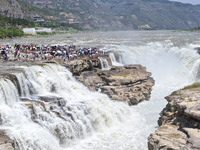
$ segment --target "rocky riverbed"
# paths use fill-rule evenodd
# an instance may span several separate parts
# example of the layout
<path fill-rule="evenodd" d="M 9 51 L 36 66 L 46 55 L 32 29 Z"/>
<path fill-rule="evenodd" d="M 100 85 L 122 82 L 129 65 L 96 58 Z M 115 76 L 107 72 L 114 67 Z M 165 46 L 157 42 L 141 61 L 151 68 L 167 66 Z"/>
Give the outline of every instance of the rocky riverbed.
<path fill-rule="evenodd" d="M 193 85 L 186 87 L 183 89 L 174 92 L 170 95 L 166 97 L 168 103 L 167 105 L 160 114 L 160 119 L 159 117 L 158 123 L 160 127 L 154 132 L 156 133 L 151 134 L 148 139 L 148 146 L 149 150 L 156 150 L 160 149 L 167 150 L 199 150 L 200 148 L 200 109 L 200 83 L 194 83 Z"/>

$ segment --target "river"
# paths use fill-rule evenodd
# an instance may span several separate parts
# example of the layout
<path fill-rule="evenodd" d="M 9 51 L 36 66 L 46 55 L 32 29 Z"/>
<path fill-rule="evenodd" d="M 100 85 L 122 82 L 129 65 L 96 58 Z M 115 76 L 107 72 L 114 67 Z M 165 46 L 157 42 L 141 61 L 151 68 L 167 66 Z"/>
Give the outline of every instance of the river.
<path fill-rule="evenodd" d="M 199 73 L 200 55 L 193 49 L 200 46 L 200 33 L 192 32 L 164 31 L 116 31 L 114 32 L 97 32 L 56 35 L 43 37 L 33 37 L 1 40 L 1 44 L 13 44 L 17 43 L 26 44 L 34 43 L 41 44 L 74 44 L 81 47 L 98 47 L 109 50 L 121 52 L 121 58 L 119 63 L 126 64 L 141 64 L 147 68 L 147 71 L 152 72 L 152 76 L 155 80 L 155 83 L 150 100 L 131 107 L 124 103 L 110 100 L 106 95 L 96 92 L 92 92 L 75 80 L 70 72 L 63 67 L 49 64 L 45 65 L 30 65 L 14 64 L 10 63 L 0 67 L 1 71 L 11 68 L 19 81 L 20 85 L 21 94 L 18 94 L 18 90 L 10 80 L 0 78 L 0 95 L 1 99 L 0 103 L 1 125 L 0 129 L 7 130 L 10 137 L 16 140 L 20 150 L 85 150 L 147 150 L 147 137 L 158 128 L 157 123 L 160 113 L 167 103 L 164 97 L 168 95 L 172 92 L 194 82 L 199 80 Z M 60 100 L 59 105 L 49 102 L 43 104 L 31 102 L 42 97 L 48 97 Z M 26 106 L 31 103 L 33 106 L 32 110 Z M 22 98 L 33 100 L 31 101 L 21 101 Z"/>

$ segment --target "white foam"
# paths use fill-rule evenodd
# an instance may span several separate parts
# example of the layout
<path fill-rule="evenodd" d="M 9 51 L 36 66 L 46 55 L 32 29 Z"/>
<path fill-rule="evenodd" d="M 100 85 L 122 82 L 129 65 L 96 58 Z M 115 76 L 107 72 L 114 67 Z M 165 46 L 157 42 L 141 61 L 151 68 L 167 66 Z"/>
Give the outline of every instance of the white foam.
<path fill-rule="evenodd" d="M 45 42 L 50 43 L 55 43 L 55 38 L 59 40 L 59 38 L 61 43 L 70 42 L 68 45 L 72 43 L 79 43 L 83 47 L 88 44 L 98 45 L 101 42 L 103 49 L 123 52 L 121 61 L 125 64 L 141 64 L 147 67 L 147 71 L 152 72 L 152 76 L 156 81 L 152 93 L 150 101 L 144 102 L 136 106 L 130 107 L 123 103 L 110 100 L 106 95 L 95 92 L 92 92 L 74 79 L 69 71 L 62 67 L 55 65 L 51 65 L 22 67 L 26 73 L 16 75 L 23 90 L 22 96 L 34 99 L 43 96 L 62 97 L 64 103 L 67 103 L 67 107 L 61 109 L 57 104 L 44 103 L 45 107 L 35 104 L 33 105 L 35 117 L 33 118 L 29 109 L 25 106 L 25 102 L 19 104 L 18 98 L 14 100 L 14 108 L 6 105 L 7 98 L 0 101 L 4 102 L 0 109 L 3 122 L 0 129 L 7 129 L 10 136 L 16 139 L 20 145 L 21 149 L 44 149 L 61 150 L 65 149 L 76 150 L 130 150 L 147 149 L 147 138 L 156 128 L 160 111 L 164 108 L 167 102 L 164 97 L 168 95 L 173 91 L 193 82 L 199 80 L 198 71 L 200 60 L 200 56 L 195 52 L 194 48 L 199 46 L 199 35 L 194 33 L 182 32 L 160 31 L 122 31 L 120 32 L 107 32 L 94 33 L 87 33 L 71 35 L 71 39 L 65 37 L 70 36 L 68 35 L 46 37 Z M 0 85 L 4 85 L 4 90 L 12 91 L 9 87 L 15 86 L 2 79 Z M 31 38 L 29 43 L 45 43 L 41 38 Z M 50 109 L 52 106 L 62 117 L 61 118 L 54 112 Z M 15 42 L 23 42 L 24 40 L 17 39 Z M 71 114 L 74 120 L 69 117 Z"/>

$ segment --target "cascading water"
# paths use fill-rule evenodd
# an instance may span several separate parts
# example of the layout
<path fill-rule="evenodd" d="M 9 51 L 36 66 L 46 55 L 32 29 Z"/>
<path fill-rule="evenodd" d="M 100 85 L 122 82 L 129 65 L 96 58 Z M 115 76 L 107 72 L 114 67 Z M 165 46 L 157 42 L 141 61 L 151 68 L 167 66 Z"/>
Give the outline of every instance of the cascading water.
<path fill-rule="evenodd" d="M 100 60 L 101 64 L 101 69 L 104 70 L 109 70 L 111 68 L 109 64 L 108 65 L 108 61 L 104 58 L 100 57 L 98 59 Z"/>
<path fill-rule="evenodd" d="M 7 105 L 11 106 L 12 105 L 18 101 L 19 101 L 19 96 L 18 91 L 17 89 L 11 81 L 7 79 L 0 79 L 0 96 L 1 98 L 0 105 Z M 10 92 L 11 91 L 13 92 Z"/>
<path fill-rule="evenodd" d="M 168 95 L 172 92 L 192 83 L 199 80 L 197 72 L 200 65 L 200 56 L 194 51 L 194 47 L 198 45 L 189 44 L 186 46 L 177 46 L 172 43 L 172 41 L 157 41 L 155 42 L 150 42 L 145 44 L 141 46 L 125 46 L 121 47 L 120 51 L 123 51 L 123 61 L 126 64 L 141 64 L 144 66 L 146 66 L 148 71 L 152 72 L 152 75 L 155 80 L 155 85 L 153 89 L 150 101 L 140 104 L 137 106 L 133 106 L 134 110 L 141 114 L 142 114 L 141 118 L 145 118 L 147 126 L 140 126 L 138 129 L 138 135 L 146 134 L 146 137 L 155 130 L 157 125 L 156 123 L 158 119 L 159 114 L 166 104 L 164 97 Z M 139 139 L 135 139 L 133 143 L 137 143 L 137 149 L 146 149 L 144 143 L 147 143 L 147 139 L 143 138 L 140 140 L 144 142 L 142 144 Z"/>
<path fill-rule="evenodd" d="M 55 39 L 59 40 L 62 43 L 68 43 L 83 46 L 91 46 L 98 47 L 99 45 L 108 50 L 122 52 L 122 62 L 125 64 L 141 64 L 147 67 L 148 71 L 152 72 L 152 76 L 155 80 L 155 85 L 152 92 L 151 99 L 136 106 L 129 107 L 125 104 L 120 102 L 112 101 L 106 96 L 102 94 L 90 91 L 85 87 L 74 79 L 69 71 L 62 67 L 55 65 L 33 65 L 29 67 L 21 65 L 22 72 L 17 71 L 15 74 L 20 85 L 22 95 L 18 95 L 16 87 L 9 79 L 0 79 L 1 95 L 1 100 L 0 111 L 2 123 L 1 128 L 8 131 L 9 136 L 17 141 L 18 147 L 23 150 L 29 149 L 44 150 L 48 149 L 57 150 L 114 150 L 147 150 L 147 138 L 157 127 L 157 121 L 160 113 L 167 103 L 164 97 L 170 94 L 170 93 L 191 83 L 199 80 L 200 55 L 193 49 L 199 46 L 199 33 L 163 31 L 123 31 L 119 32 L 110 32 L 86 33 L 67 35 L 55 35 L 44 39 L 40 37 L 37 38 L 33 37 L 26 39 L 5 40 L 5 44 L 13 43 L 32 43 L 45 44 L 58 43 Z M 6 96 L 11 90 L 17 94 L 12 95 Z"/>
<path fill-rule="evenodd" d="M 17 88 L 9 79 L 0 79 L 1 95 L 1 118 L 2 122 L 1 129 L 7 131 L 7 133 L 17 141 L 17 146 L 21 149 L 32 149 L 39 150 L 51 149 L 53 150 L 66 148 L 80 140 L 92 135 L 94 131 L 99 131 L 114 124 L 118 124 L 124 120 L 123 117 L 128 115 L 130 110 L 126 104 L 122 104 L 111 101 L 107 96 L 96 92 L 91 92 L 85 87 L 74 79 L 69 71 L 63 67 L 56 65 L 44 65 L 42 66 L 34 65 L 30 67 L 24 66 L 19 67 L 23 69 L 23 73 L 16 72 L 16 76 L 20 85 L 21 95 L 22 99 L 19 102 L 20 99 Z"/>
<path fill-rule="evenodd" d="M 109 56 L 113 65 L 116 66 L 123 66 L 122 62 L 121 57 L 119 57 L 119 61 L 116 60 L 114 53 L 109 53 Z"/>

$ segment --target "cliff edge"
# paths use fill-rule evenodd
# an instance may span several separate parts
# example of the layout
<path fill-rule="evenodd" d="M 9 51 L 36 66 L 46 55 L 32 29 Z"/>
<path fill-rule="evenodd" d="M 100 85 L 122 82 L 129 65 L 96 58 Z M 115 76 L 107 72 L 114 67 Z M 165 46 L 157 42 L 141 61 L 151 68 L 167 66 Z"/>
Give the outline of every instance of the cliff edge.
<path fill-rule="evenodd" d="M 90 61 L 86 59 L 81 59 L 83 60 L 77 60 L 73 61 L 68 64 L 64 65 L 69 68 L 70 68 L 71 72 L 75 75 L 76 78 L 91 90 L 97 91 L 100 90 L 101 92 L 106 94 L 113 100 L 125 101 L 130 105 L 138 104 L 138 103 L 149 99 L 152 90 L 152 86 L 153 86 L 155 81 L 151 77 L 151 73 L 146 71 L 146 68 L 140 65 L 134 65 L 116 66 L 112 66 L 110 70 L 100 70 L 101 66 L 101 62 L 97 59 L 93 59 Z M 111 63 L 111 61 L 109 57 L 104 57 L 108 60 L 107 61 Z"/>
<path fill-rule="evenodd" d="M 151 150 L 199 150 L 200 148 L 200 142 L 199 144 L 200 138 L 200 83 L 194 83 L 193 85 L 189 86 L 186 87 L 180 90 L 174 92 L 170 95 L 166 97 L 168 103 L 167 105 L 160 114 L 160 117 L 158 121 L 160 128 L 155 131 L 155 133 L 151 134 L 148 139 L 148 149 Z"/>

